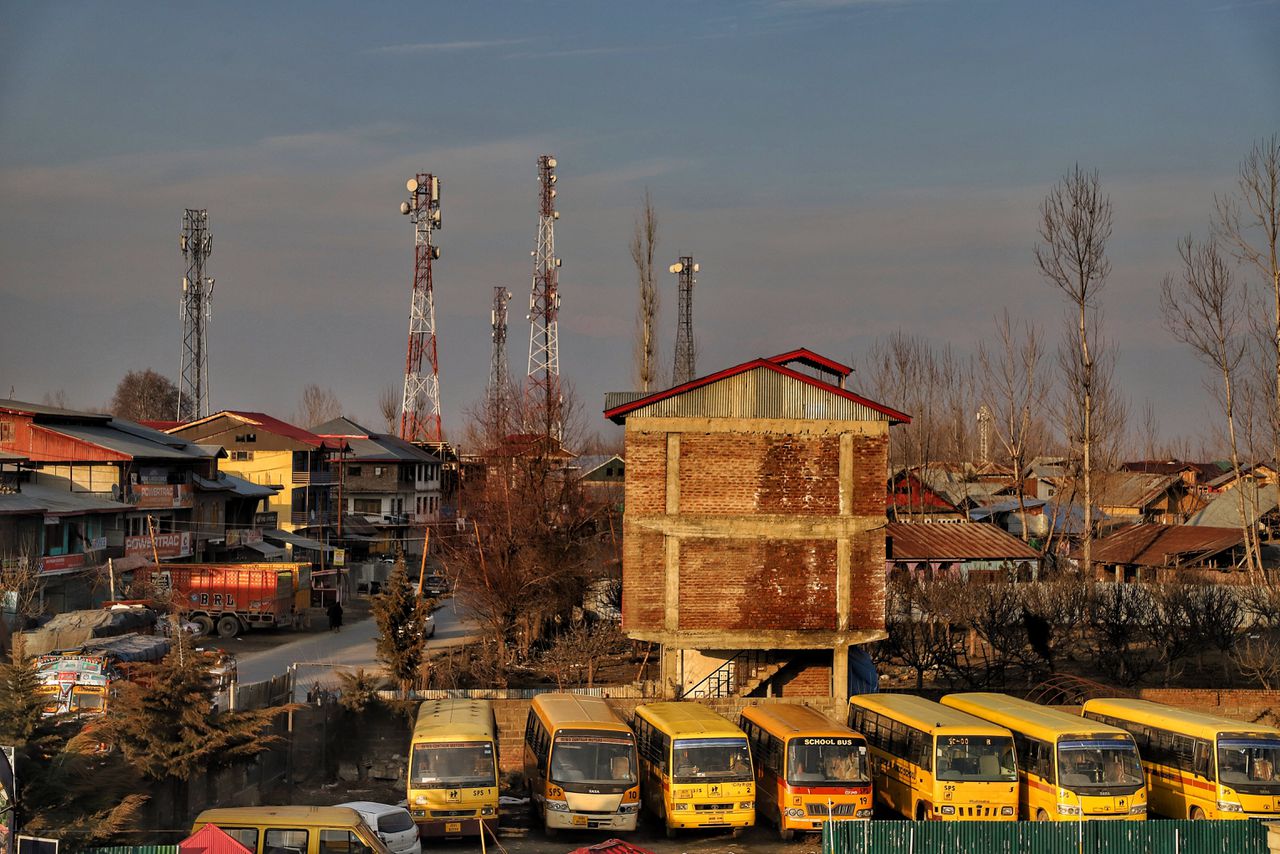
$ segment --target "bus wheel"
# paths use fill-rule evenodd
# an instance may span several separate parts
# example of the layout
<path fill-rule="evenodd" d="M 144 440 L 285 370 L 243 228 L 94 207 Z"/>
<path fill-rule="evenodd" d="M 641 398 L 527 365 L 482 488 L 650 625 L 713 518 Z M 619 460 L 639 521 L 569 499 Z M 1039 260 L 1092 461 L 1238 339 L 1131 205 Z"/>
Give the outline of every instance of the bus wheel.
<path fill-rule="evenodd" d="M 1196 806 L 1191 809 L 1189 818 L 1192 820 L 1203 820 L 1206 818 L 1205 814 L 1201 808 Z"/>
<path fill-rule="evenodd" d="M 781 841 L 788 842 L 794 839 L 795 833 L 794 829 L 787 829 L 780 826 L 778 835 Z"/>
<path fill-rule="evenodd" d="M 1042 808 L 1037 811 L 1036 816 L 1036 821 L 1046 822 L 1050 820 L 1048 813 Z"/>
<path fill-rule="evenodd" d="M 238 618 L 232 615 L 223 615 L 217 622 L 217 633 L 219 637 L 226 638 L 232 638 L 238 635 L 241 627 Z"/>
<path fill-rule="evenodd" d="M 665 832 L 666 838 L 671 839 L 677 838 L 677 834 L 678 832 L 676 828 L 668 824 L 665 827 Z"/>
<path fill-rule="evenodd" d="M 916 812 L 916 821 L 925 821 L 930 819 L 930 811 L 928 805 L 923 802 L 917 803 Z"/>
<path fill-rule="evenodd" d="M 558 835 L 558 829 L 550 826 L 545 826 L 544 829 L 546 838 L 550 840 L 554 840 Z"/>
<path fill-rule="evenodd" d="M 731 830 L 731 837 L 735 839 L 741 838 L 745 833 L 747 829 L 746 827 L 736 827 Z"/>
<path fill-rule="evenodd" d="M 200 615 L 193 618 L 192 621 L 198 628 L 200 636 L 208 636 L 213 634 L 215 627 L 213 619 L 207 615 Z"/>

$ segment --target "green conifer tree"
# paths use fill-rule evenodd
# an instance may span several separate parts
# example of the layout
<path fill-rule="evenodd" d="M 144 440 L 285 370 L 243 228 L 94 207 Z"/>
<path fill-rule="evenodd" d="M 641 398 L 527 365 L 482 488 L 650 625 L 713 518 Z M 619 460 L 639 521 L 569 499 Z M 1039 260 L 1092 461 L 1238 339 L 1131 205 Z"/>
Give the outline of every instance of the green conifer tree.
<path fill-rule="evenodd" d="M 38 694 L 40 682 L 35 661 L 15 650 L 12 661 L 0 664 L 0 744 L 15 746 L 15 772 L 18 785 L 17 826 L 23 833 L 55 835 L 74 847 L 109 841 L 112 836 L 130 828 L 146 798 L 139 781 L 119 753 L 103 750 L 93 722 L 84 727 L 83 720 L 69 715 L 44 715 L 45 699 Z"/>
<path fill-rule="evenodd" d="M 251 758 L 281 739 L 270 732 L 273 720 L 292 707 L 286 706 L 247 711 L 214 711 L 216 687 L 211 671 L 214 656 L 194 650 L 190 637 L 178 631 L 172 650 L 160 662 L 134 666 L 129 681 L 122 685 L 113 715 L 104 723 L 104 733 L 132 767 L 145 778 L 161 784 L 173 794 L 173 821 L 184 822 L 188 783 L 194 777 Z"/>
<path fill-rule="evenodd" d="M 379 631 L 376 647 L 377 656 L 399 685 L 403 696 L 410 690 L 421 669 L 426 647 L 426 624 L 430 611 L 428 603 L 419 597 L 415 588 L 409 581 L 403 553 L 400 553 L 381 594 L 374 597 L 372 609 Z"/>

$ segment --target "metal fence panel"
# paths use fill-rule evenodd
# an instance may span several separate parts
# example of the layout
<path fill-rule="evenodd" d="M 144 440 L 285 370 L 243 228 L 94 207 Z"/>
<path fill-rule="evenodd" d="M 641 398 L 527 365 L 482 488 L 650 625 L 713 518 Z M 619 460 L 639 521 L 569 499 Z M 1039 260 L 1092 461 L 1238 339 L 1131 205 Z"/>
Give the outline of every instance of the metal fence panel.
<path fill-rule="evenodd" d="M 178 854 L 179 849 L 178 845 L 150 845 L 146 846 L 119 846 L 88 848 L 82 849 L 81 854 Z"/>
<path fill-rule="evenodd" d="M 823 854 L 991 854 L 1172 854 L 1267 854 L 1266 827 L 1258 821 L 1049 822 L 941 822 L 873 821 L 869 822 L 829 822 L 823 830 Z"/>

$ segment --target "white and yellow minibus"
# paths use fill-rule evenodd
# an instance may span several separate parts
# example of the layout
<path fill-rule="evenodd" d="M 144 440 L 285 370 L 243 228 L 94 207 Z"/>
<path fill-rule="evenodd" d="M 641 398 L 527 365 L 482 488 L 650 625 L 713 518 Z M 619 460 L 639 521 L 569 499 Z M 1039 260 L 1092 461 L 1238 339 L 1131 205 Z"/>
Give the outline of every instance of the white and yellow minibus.
<path fill-rule="evenodd" d="M 498 740 L 493 710 L 488 700 L 425 700 L 419 708 L 410 746 L 407 788 L 408 808 L 424 837 L 454 837 L 480 834 L 482 822 L 496 832 L 498 820 Z"/>

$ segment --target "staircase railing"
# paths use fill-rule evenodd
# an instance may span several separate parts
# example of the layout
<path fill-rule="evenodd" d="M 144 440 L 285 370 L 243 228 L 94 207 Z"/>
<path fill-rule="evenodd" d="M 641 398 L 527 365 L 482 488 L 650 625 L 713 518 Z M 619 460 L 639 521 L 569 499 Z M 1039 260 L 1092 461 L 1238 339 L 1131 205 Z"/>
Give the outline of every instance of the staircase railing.
<path fill-rule="evenodd" d="M 777 659 L 771 651 L 763 650 L 741 650 L 693 686 L 684 692 L 683 696 L 692 699 L 712 699 L 736 696 L 741 689 L 776 663 Z"/>

